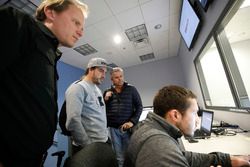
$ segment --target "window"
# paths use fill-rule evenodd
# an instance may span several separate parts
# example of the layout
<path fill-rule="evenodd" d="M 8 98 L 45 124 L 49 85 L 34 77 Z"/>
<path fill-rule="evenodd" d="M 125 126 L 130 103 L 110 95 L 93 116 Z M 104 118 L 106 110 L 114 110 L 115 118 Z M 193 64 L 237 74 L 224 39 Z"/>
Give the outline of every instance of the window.
<path fill-rule="evenodd" d="M 233 8 L 239 8 L 237 12 L 232 16 L 232 13 L 228 13 L 220 26 L 220 29 L 215 32 L 199 55 L 195 60 L 195 64 L 205 103 L 207 108 L 221 108 L 233 111 L 249 111 L 250 107 L 250 74 L 249 70 L 250 58 L 250 10 L 250 0 L 245 0 L 239 9 L 240 2 L 236 1 Z M 224 24 L 227 19 L 228 23 Z M 235 11 L 234 9 L 229 11 Z"/>
<path fill-rule="evenodd" d="M 195 65 L 199 70 L 200 81 L 202 81 L 202 84 L 201 84 L 204 96 L 204 101 L 205 99 L 206 106 L 216 106 L 227 107 L 225 106 L 235 107 L 235 105 L 233 97 L 226 75 L 219 53 L 215 44 L 213 38 L 210 39 L 208 47 L 210 45 L 211 45 L 205 52 L 202 56 L 199 56 L 199 63 Z M 200 79 L 203 78 L 202 80 Z"/>

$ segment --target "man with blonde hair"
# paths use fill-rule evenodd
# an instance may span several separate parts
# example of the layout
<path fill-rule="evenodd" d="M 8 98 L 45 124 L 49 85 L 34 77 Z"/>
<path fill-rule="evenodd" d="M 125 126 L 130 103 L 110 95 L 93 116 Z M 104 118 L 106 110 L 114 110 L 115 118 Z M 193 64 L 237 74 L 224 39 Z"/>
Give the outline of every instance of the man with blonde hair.
<path fill-rule="evenodd" d="M 60 46 L 72 47 L 83 34 L 84 21 L 87 16 L 88 10 L 88 6 L 77 0 L 44 0 L 38 8 L 36 14 L 36 20 L 31 16 L 11 7 L 0 7 L 0 17 L 1 23 L 0 30 L 2 42 L 0 46 L 1 53 L 0 76 L 1 74 L 0 92 L 1 90 L 0 103 L 1 107 L 0 114 L 0 164 L 5 167 L 36 167 L 41 166 L 43 155 L 52 144 L 57 124 L 57 113 L 58 109 L 57 102 L 57 84 L 58 76 L 56 68 L 57 62 L 61 55 L 57 48 Z"/>

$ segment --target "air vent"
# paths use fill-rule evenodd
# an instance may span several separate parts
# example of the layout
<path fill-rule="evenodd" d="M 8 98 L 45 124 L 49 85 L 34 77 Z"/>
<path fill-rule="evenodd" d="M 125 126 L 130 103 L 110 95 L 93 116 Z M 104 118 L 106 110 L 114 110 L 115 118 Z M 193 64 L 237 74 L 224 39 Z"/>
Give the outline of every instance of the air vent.
<path fill-rule="evenodd" d="M 97 52 L 97 50 L 90 45 L 89 44 L 86 44 L 79 46 L 73 49 L 78 52 L 84 56 L 86 56 Z"/>
<path fill-rule="evenodd" d="M 140 49 L 145 47 L 149 47 L 150 45 L 149 39 L 147 38 L 146 38 L 133 42 L 133 47 L 134 45 L 135 49 Z"/>
<path fill-rule="evenodd" d="M 125 31 L 125 32 L 129 40 L 135 42 L 140 42 L 144 40 L 146 38 L 148 38 L 148 34 L 145 24 L 142 24 L 128 29 L 126 30 Z"/>
<path fill-rule="evenodd" d="M 109 64 L 108 65 L 108 66 L 114 68 L 114 67 L 118 67 L 115 63 L 111 63 Z"/>
<path fill-rule="evenodd" d="M 150 53 L 148 54 L 147 54 L 139 56 L 141 61 L 143 62 L 144 61 L 150 60 L 155 58 L 154 53 Z"/>
<path fill-rule="evenodd" d="M 21 10 L 31 15 L 34 15 L 35 12 L 37 7 L 37 4 L 35 4 L 29 0 L 9 0 L 7 1 L 1 5 L 9 6 L 20 9 Z"/>

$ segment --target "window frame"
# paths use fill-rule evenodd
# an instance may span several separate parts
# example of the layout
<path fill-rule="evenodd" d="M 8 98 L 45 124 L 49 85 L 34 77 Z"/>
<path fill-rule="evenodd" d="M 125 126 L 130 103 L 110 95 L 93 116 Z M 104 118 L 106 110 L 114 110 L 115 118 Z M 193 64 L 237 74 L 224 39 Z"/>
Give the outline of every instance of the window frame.
<path fill-rule="evenodd" d="M 226 36 L 224 29 L 239 9 L 244 0 L 240 0 L 236 1 L 231 1 L 226 8 L 223 15 L 220 18 L 208 36 L 196 57 L 193 62 L 194 64 L 199 83 L 205 107 L 209 109 L 223 110 L 228 111 L 234 111 L 239 112 L 250 113 L 250 106 L 246 107 L 241 105 L 241 99 L 240 101 L 241 96 L 247 95 L 247 92 L 240 74 L 239 68 L 238 67 L 232 50 L 231 45 Z M 200 60 L 205 54 L 207 50 L 211 47 L 211 42 L 214 41 L 220 57 L 226 76 L 233 98 L 236 107 L 218 106 L 207 105 L 207 101 L 209 100 L 211 101 L 208 89 L 203 72 Z M 249 98 L 249 94 L 247 97 Z"/>

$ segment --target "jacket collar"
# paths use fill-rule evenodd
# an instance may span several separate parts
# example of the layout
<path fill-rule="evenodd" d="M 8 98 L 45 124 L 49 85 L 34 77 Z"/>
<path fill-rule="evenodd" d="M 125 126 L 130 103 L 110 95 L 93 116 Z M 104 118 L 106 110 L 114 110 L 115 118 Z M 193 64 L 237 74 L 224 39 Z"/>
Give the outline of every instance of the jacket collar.
<path fill-rule="evenodd" d="M 125 87 L 126 88 L 129 84 L 128 83 L 124 81 L 124 83 L 122 89 L 123 91 Z M 115 91 L 115 86 L 113 84 L 111 87 L 112 92 L 113 91 Z"/>
<path fill-rule="evenodd" d="M 37 20 L 37 24 L 40 30 L 48 37 L 49 37 L 50 40 L 55 48 L 56 49 L 58 48 L 59 44 L 59 42 L 55 35 L 52 33 L 50 29 L 45 26 L 42 22 L 38 21 Z"/>
<path fill-rule="evenodd" d="M 147 121 L 155 121 L 157 122 L 159 126 L 159 130 L 163 130 L 167 132 L 170 136 L 177 140 L 177 139 L 181 137 L 182 135 L 181 131 L 176 127 L 170 124 L 164 119 L 156 114 L 152 112 L 149 112 L 147 116 L 146 122 Z"/>
<path fill-rule="evenodd" d="M 55 51 L 56 51 L 56 61 L 57 61 L 61 58 L 62 52 L 58 49 L 59 43 L 58 39 L 56 37 L 51 31 L 50 29 L 45 26 L 42 22 L 38 21 L 37 20 L 37 24 L 39 28 L 45 35 L 46 36 L 47 36 L 53 46 Z"/>

